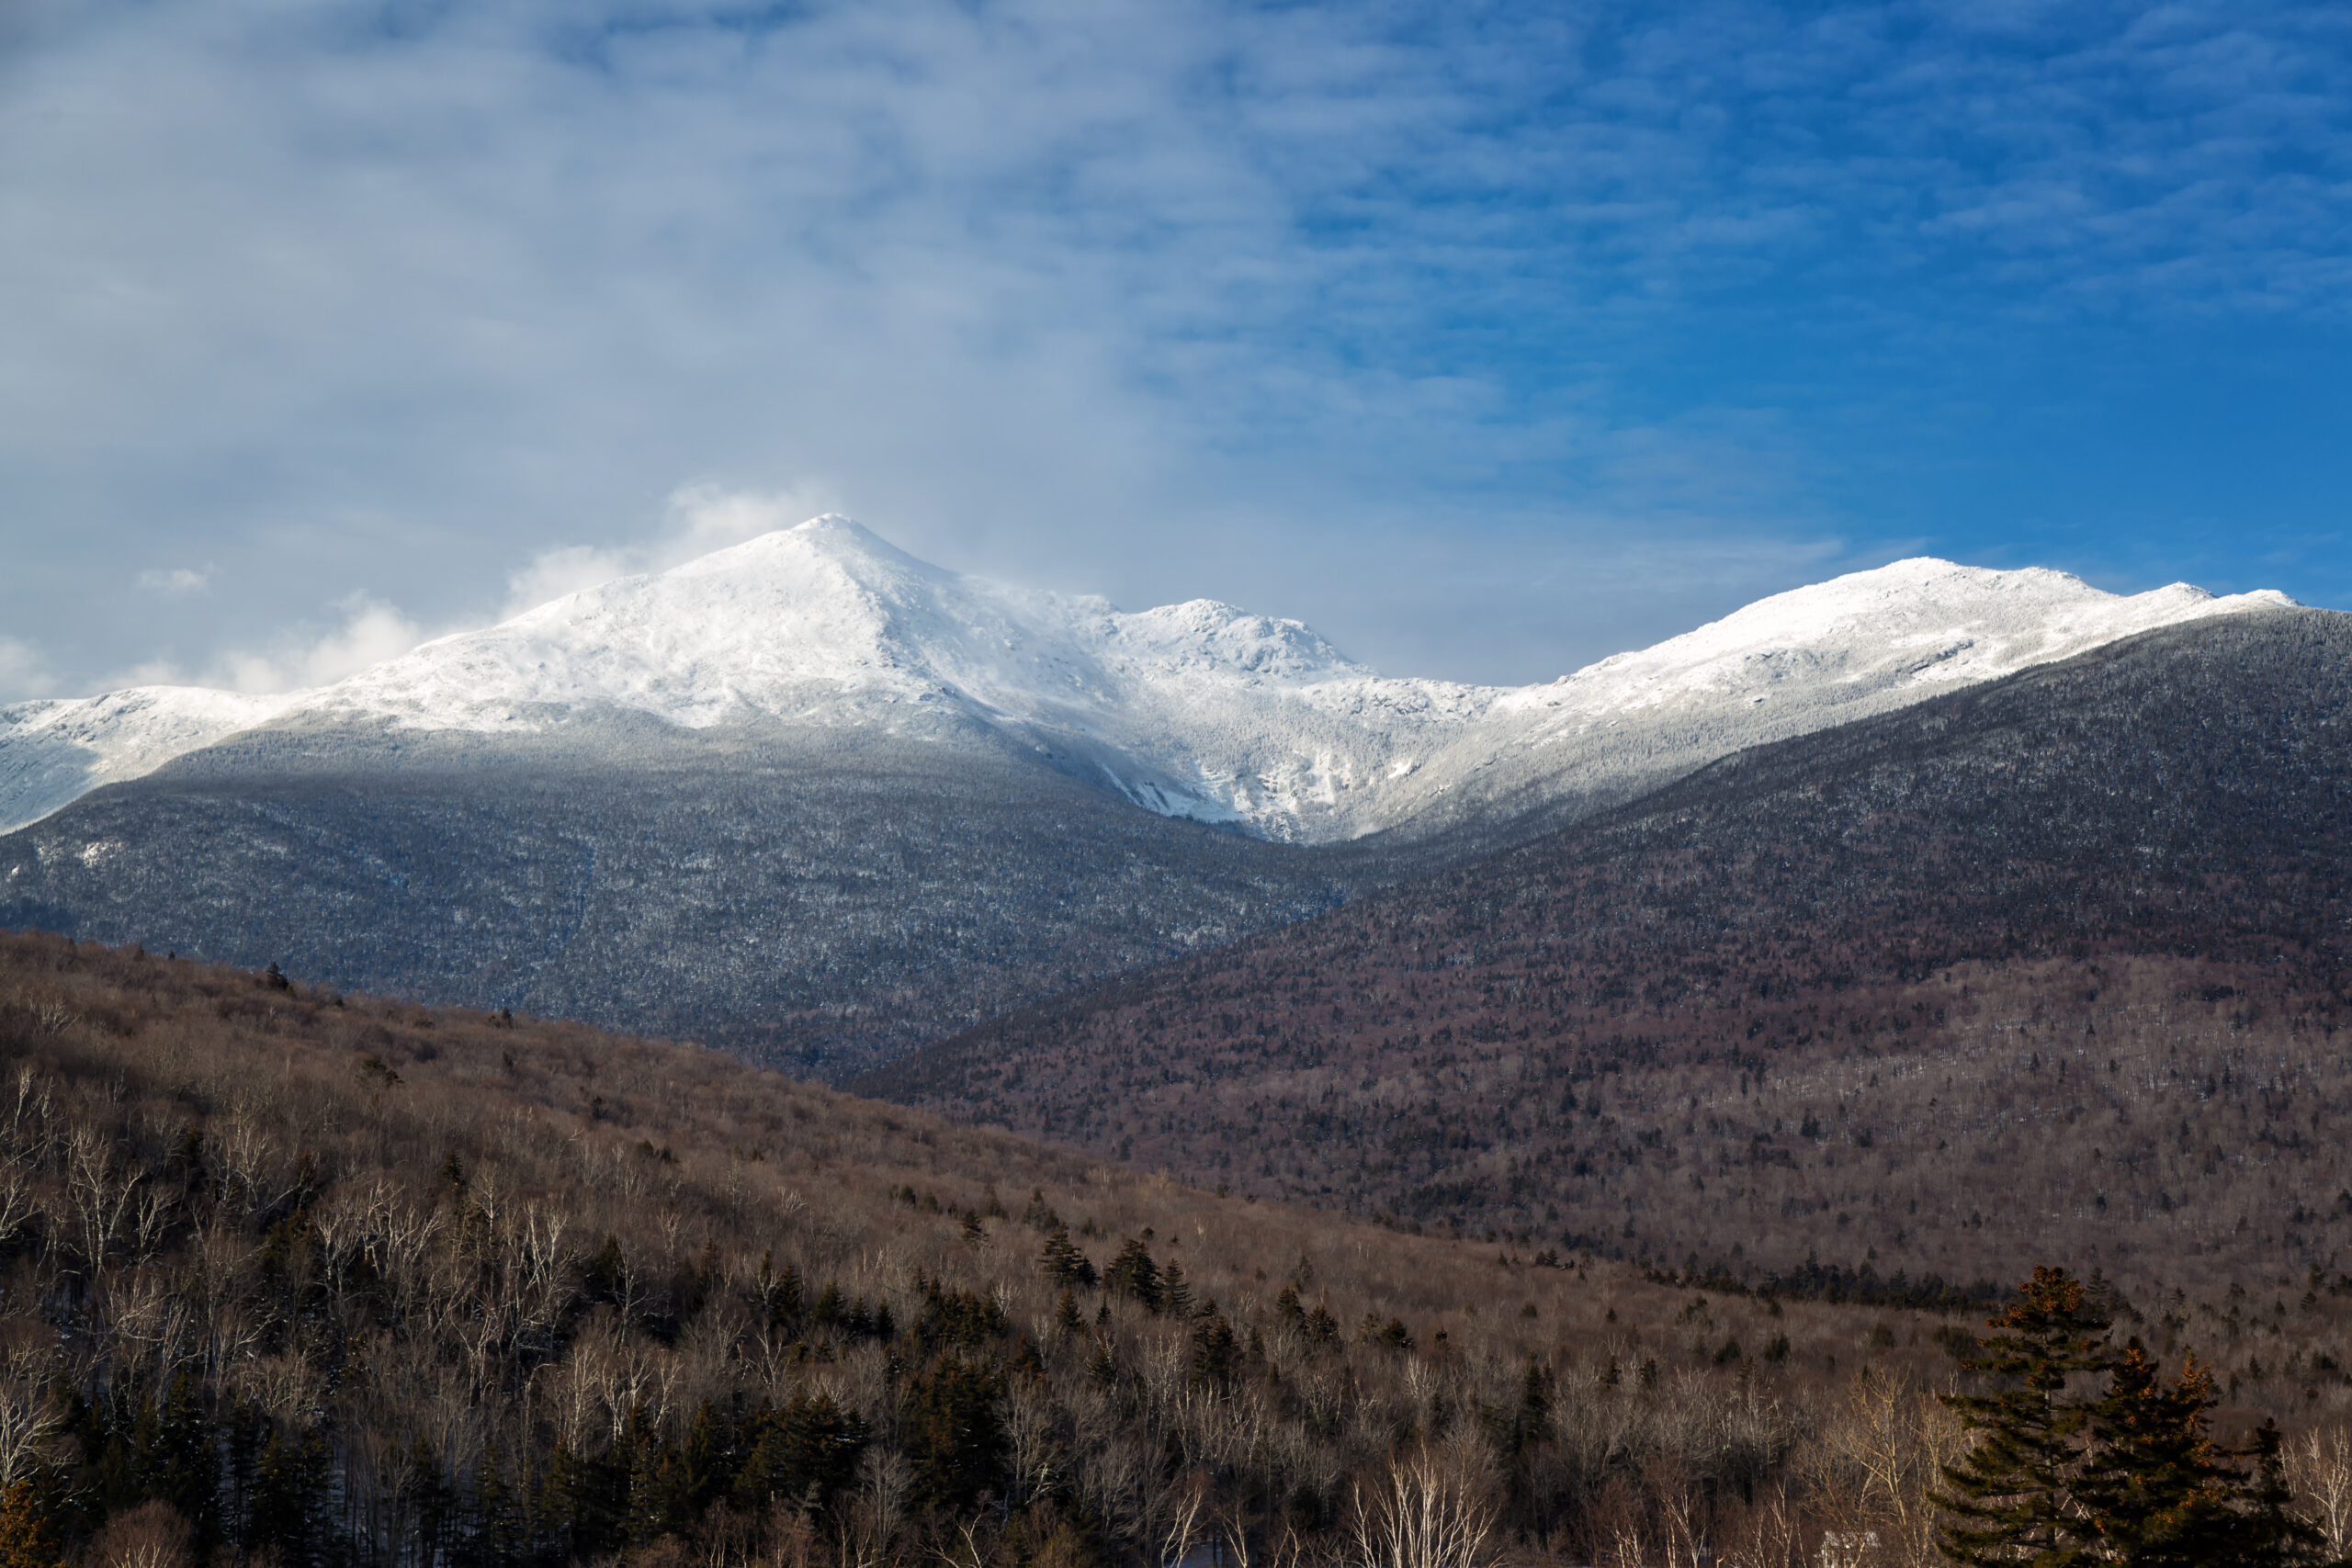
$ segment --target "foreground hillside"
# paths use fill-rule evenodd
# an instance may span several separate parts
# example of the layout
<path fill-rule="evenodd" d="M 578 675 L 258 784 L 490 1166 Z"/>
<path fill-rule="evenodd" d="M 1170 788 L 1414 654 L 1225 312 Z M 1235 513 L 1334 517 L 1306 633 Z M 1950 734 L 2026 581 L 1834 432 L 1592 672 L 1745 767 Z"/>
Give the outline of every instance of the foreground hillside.
<path fill-rule="evenodd" d="M 1890 1562 L 1928 1561 L 1921 1487 L 1958 1429 L 1921 1393 L 1973 1321 L 1883 1306 L 1727 1295 L 1608 1264 L 1396 1233 L 1086 1164 L 1078 1156 L 763 1075 L 714 1052 L 322 992 L 276 978 L 39 937 L 0 937 L 0 1484 L 15 1487 L 0 1532 L 39 1527 L 94 1563 L 556 1564 L 575 1561 L 852 1566 L 1171 1562 L 1204 1540 L 1283 1564 L 1384 1552 L 1377 1501 L 1397 1478 L 1518 1561 L 1640 1561 L 1711 1543 L 1724 1564 L 1812 1562 L 1826 1531 L 1881 1530 Z M 2324 1488 L 2351 1393 L 2352 1304 L 2328 1290 L 2274 1317 L 2267 1275 L 2251 1295 L 2111 1303 L 2133 1330 L 2228 1367 L 2227 1427 L 2281 1415 L 2302 1484 Z"/>
<path fill-rule="evenodd" d="M 981 1028 L 869 1082 L 893 1096 L 1242 1190 L 1436 1229 L 1764 1280 L 1819 1264 L 1914 1280 L 2007 1279 L 2044 1250 L 2096 1262 L 2137 1289 L 2338 1277 L 2352 1262 L 2352 1068 L 2341 1045 L 2352 975 L 2352 617 L 2283 612 L 2147 637 L 1881 718 L 1735 757 L 1606 819 L 1293 928 Z"/>

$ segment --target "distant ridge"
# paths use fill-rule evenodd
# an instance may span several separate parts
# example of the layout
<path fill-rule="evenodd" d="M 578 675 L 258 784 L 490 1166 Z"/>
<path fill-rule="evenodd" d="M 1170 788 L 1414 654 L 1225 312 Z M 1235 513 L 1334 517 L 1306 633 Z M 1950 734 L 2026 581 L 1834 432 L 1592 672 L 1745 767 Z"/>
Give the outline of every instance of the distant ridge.
<path fill-rule="evenodd" d="M 619 713 L 687 731 L 776 725 L 931 736 L 943 717 L 977 722 L 1147 809 L 1288 841 L 1331 842 L 1385 829 L 1426 831 L 1478 813 L 1636 788 L 1717 754 L 2068 656 L 2156 626 L 2289 603 L 2269 592 L 2220 599 L 2183 584 L 2121 598 L 2053 570 L 1996 571 L 1917 558 L 1770 597 L 1696 631 L 1536 686 L 1510 689 L 1383 676 L 1350 660 L 1306 626 L 1204 599 L 1129 615 L 1101 600 L 1012 589 L 928 566 L 848 519 L 825 515 L 649 576 L 624 578 L 561 598 L 489 628 L 443 637 L 329 687 L 267 697 L 163 686 L 0 709 L 0 832 L 40 819 L 92 788 L 143 775 L 173 758 L 265 725 L 499 736 L 537 734 Z"/>

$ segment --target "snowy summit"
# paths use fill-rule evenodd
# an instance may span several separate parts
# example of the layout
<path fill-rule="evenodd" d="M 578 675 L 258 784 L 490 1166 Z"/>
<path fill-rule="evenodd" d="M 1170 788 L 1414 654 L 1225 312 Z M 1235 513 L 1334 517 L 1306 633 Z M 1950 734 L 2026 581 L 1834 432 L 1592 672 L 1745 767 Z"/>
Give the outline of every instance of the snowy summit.
<path fill-rule="evenodd" d="M 686 729 L 880 730 L 938 745 L 979 737 L 1023 746 L 1152 810 L 1307 843 L 1579 795 L 1600 799 L 1755 743 L 1816 729 L 2169 625 L 2290 604 L 2275 592 L 2219 598 L 2185 585 L 2118 597 L 2055 570 L 1997 571 L 1916 558 L 1775 596 L 1651 649 L 1618 655 L 1544 685 L 1508 689 L 1383 676 L 1351 661 L 1306 626 L 1204 600 L 1126 614 L 1104 601 L 1012 588 L 924 564 L 847 519 L 826 515 L 654 574 L 624 578 L 559 599 L 499 625 L 438 639 L 326 688 L 267 697 L 166 686 L 0 708 L 0 831 L 25 826 L 98 786 L 141 776 L 176 757 L 261 726 L 465 731 L 487 739 L 627 716 Z"/>

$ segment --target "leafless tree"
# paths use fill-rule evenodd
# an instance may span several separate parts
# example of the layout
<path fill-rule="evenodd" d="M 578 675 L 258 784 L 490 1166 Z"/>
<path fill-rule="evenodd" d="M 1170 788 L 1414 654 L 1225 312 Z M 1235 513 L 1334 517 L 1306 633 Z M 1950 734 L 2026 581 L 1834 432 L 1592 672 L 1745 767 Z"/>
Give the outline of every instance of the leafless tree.
<path fill-rule="evenodd" d="M 2324 1538 L 2331 1561 L 2352 1556 L 2352 1435 L 2340 1427 L 2308 1432 L 2284 1448 L 2283 1457 L 2287 1477 L 2298 1495 L 2297 1513 Z"/>
<path fill-rule="evenodd" d="M 1486 1568 L 1497 1560 L 1494 1546 L 1496 1510 L 1490 1481 L 1475 1455 L 1461 1444 L 1419 1445 L 1395 1457 L 1368 1491 L 1361 1483 L 1351 1492 L 1348 1528 L 1354 1561 L 1363 1568 Z"/>

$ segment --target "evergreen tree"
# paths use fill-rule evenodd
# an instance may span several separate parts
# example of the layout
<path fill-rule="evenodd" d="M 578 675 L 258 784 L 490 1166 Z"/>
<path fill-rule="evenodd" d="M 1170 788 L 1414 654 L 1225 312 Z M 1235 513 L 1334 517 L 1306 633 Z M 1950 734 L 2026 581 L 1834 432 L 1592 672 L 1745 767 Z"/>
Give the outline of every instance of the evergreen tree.
<path fill-rule="evenodd" d="M 2136 1337 L 2115 1359 L 2107 1393 L 2087 1409 L 2089 1454 L 2075 1493 L 2096 1530 L 2104 1559 L 2139 1568 L 2186 1568 L 2233 1559 L 2231 1544 L 2238 1521 L 2233 1505 L 2245 1477 L 2207 1434 L 2208 1418 L 2214 1401 L 2210 1376 L 2190 1357 L 2178 1379 L 2167 1382 Z"/>
<path fill-rule="evenodd" d="M 963 1510 L 995 1483 L 1001 1465 L 1003 1439 L 995 1407 L 1001 1390 L 1001 1379 L 988 1367 L 951 1354 L 942 1356 L 917 1378 L 910 1391 L 905 1435 L 906 1450 L 913 1470 L 917 1498 L 928 1506 L 946 1510 Z"/>
<path fill-rule="evenodd" d="M 733 1483 L 732 1498 L 739 1510 L 756 1515 L 774 1500 L 797 1508 L 820 1512 L 852 1482 L 871 1434 L 867 1423 L 854 1410 L 843 1411 L 827 1395 L 797 1394 L 785 1409 L 754 1423 L 758 1432 Z"/>
<path fill-rule="evenodd" d="M 696 1517 L 693 1501 L 696 1480 L 690 1454 L 684 1446 L 662 1439 L 648 1452 L 638 1469 L 630 1495 L 628 1534 L 641 1543 L 685 1531 Z"/>
<path fill-rule="evenodd" d="M 1033 1188 L 1033 1191 L 1023 1215 L 1023 1223 L 1040 1233 L 1067 1228 L 1057 1214 L 1046 1201 L 1040 1189 Z"/>
<path fill-rule="evenodd" d="M 1527 1358 L 1519 1408 L 1513 1421 L 1510 1447 L 1514 1453 L 1548 1439 L 1551 1434 L 1550 1419 L 1554 1396 L 1553 1379 L 1547 1368 L 1532 1353 Z"/>
<path fill-rule="evenodd" d="M 1309 1343 L 1318 1348 L 1331 1348 L 1339 1345 L 1340 1337 L 1339 1322 L 1324 1303 L 1319 1303 L 1306 1316 L 1304 1325 Z"/>
<path fill-rule="evenodd" d="M 175 1376 L 156 1419 L 153 1442 L 143 1457 L 147 1492 L 169 1504 L 189 1524 L 192 1545 L 200 1557 L 219 1540 L 219 1449 L 195 1374 L 184 1369 Z"/>
<path fill-rule="evenodd" d="M 443 1560 L 449 1543 L 451 1515 L 449 1489 L 444 1482 L 438 1459 L 432 1446 L 420 1434 L 411 1444 L 399 1486 L 408 1514 L 410 1533 L 414 1543 L 414 1562 L 421 1568 L 433 1568 Z"/>
<path fill-rule="evenodd" d="M 1160 1274 L 1144 1242 L 1139 1238 L 1132 1238 L 1124 1247 L 1103 1276 L 1108 1290 L 1131 1297 L 1153 1311 L 1159 1311 L 1162 1301 Z"/>
<path fill-rule="evenodd" d="M 330 1455 L 323 1438 L 316 1433 L 296 1435 L 272 1427 L 262 1445 L 254 1471 L 249 1539 L 251 1545 L 273 1551 L 287 1568 L 300 1568 L 317 1560 L 318 1537 L 330 1485 Z"/>
<path fill-rule="evenodd" d="M 29 1481 L 17 1481 L 0 1492 L 0 1568 L 65 1568 L 34 1485 Z"/>
<path fill-rule="evenodd" d="M 1962 1358 L 1964 1369 L 2003 1385 L 1988 1394 L 1946 1396 L 1946 1402 L 1982 1438 L 1960 1464 L 1943 1467 L 1944 1490 L 1932 1500 L 1951 1517 L 1937 1544 L 1948 1560 L 1969 1565 L 2030 1563 L 2036 1568 L 2065 1568 L 2098 1561 L 2100 1544 L 2075 1495 L 2089 1414 L 2084 1404 L 2065 1397 L 2072 1376 L 2108 1369 L 2107 1322 L 2086 1304 L 2083 1285 L 2061 1269 L 2038 1269 L 1975 1355 Z"/>
<path fill-rule="evenodd" d="M 777 1269 L 772 1250 L 763 1253 L 755 1290 L 755 1302 L 766 1327 L 775 1332 L 796 1333 L 805 1310 L 805 1295 L 798 1269 L 788 1262 Z"/>
<path fill-rule="evenodd" d="M 1296 1328 L 1304 1329 L 1306 1325 L 1306 1315 L 1298 1291 L 1295 1285 L 1286 1283 L 1275 1300 L 1275 1310 L 1280 1319 Z"/>
<path fill-rule="evenodd" d="M 502 1453 L 494 1438 L 484 1442 L 475 1468 L 469 1514 L 466 1547 L 459 1559 L 470 1568 L 512 1568 L 520 1561 L 521 1510 L 504 1471 Z"/>
<path fill-rule="evenodd" d="M 1239 1347 L 1230 1325 L 1220 1312 L 1213 1312 L 1199 1322 L 1192 1337 L 1192 1359 L 1194 1371 L 1204 1382 L 1222 1385 L 1230 1380 L 1239 1357 Z"/>
<path fill-rule="evenodd" d="M 2281 1454 L 2282 1438 L 2275 1421 L 2267 1419 L 2245 1451 L 2253 1462 L 2252 1474 L 2239 1489 L 2240 1514 L 2230 1539 L 2227 1561 L 2250 1568 L 2301 1568 L 2329 1564 L 2320 1532 L 2291 1510 L 2296 1494 L 2285 1476 Z"/>
<path fill-rule="evenodd" d="M 624 1455 L 610 1451 L 594 1458 L 578 1454 L 566 1443 L 559 1442 L 545 1469 L 542 1510 L 560 1561 L 588 1562 L 612 1554 L 623 1542 L 629 1472 Z"/>
<path fill-rule="evenodd" d="M 1181 1268 L 1173 1259 L 1161 1269 L 1159 1308 L 1169 1315 L 1181 1319 L 1191 1317 L 1193 1310 L 1193 1298 Z"/>
<path fill-rule="evenodd" d="M 1072 1241 L 1067 1224 L 1057 1224 L 1046 1242 L 1041 1258 L 1040 1269 L 1045 1277 L 1066 1287 L 1091 1288 L 1099 1280 L 1095 1268 Z"/>

